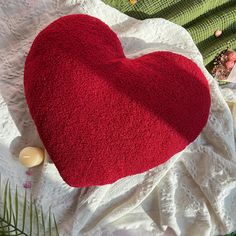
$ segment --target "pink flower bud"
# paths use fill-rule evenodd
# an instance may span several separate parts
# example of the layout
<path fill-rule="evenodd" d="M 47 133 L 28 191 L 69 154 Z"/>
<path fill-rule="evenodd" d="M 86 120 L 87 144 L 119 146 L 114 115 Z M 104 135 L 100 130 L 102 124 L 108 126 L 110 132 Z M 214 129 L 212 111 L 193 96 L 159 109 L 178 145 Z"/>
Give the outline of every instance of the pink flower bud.
<path fill-rule="evenodd" d="M 232 60 L 228 61 L 227 60 L 226 64 L 225 64 L 227 69 L 232 69 L 234 66 L 234 61 L 230 61 Z"/>
<path fill-rule="evenodd" d="M 32 187 L 32 185 L 31 181 L 25 181 L 25 183 L 23 185 L 24 188 L 28 189 Z"/>
<path fill-rule="evenodd" d="M 216 30 L 214 34 L 216 36 L 214 37 L 219 37 L 222 33 L 222 31 L 220 30 Z"/>
<path fill-rule="evenodd" d="M 230 52 L 227 56 L 228 61 L 232 61 L 235 62 L 236 60 L 236 51 L 231 51 L 233 52 Z"/>

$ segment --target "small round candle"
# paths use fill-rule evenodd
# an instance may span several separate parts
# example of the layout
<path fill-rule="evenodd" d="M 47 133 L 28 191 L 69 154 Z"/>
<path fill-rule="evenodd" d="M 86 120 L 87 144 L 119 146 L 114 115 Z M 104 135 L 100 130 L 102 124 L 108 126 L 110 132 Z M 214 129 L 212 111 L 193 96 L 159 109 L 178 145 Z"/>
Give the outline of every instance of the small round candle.
<path fill-rule="evenodd" d="M 43 162 L 44 158 L 44 153 L 43 149 L 35 147 L 27 147 L 23 149 L 22 149 L 19 155 L 19 159 L 20 163 L 26 167 L 30 168 L 39 165 Z"/>

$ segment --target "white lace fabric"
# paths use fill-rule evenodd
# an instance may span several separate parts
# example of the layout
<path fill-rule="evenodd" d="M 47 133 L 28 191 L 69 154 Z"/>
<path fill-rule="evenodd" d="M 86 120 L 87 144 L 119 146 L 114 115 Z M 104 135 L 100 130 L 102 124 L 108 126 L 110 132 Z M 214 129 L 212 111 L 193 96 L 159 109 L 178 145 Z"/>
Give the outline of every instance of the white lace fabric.
<path fill-rule="evenodd" d="M 25 190 L 22 186 L 25 176 L 25 168 L 17 161 L 17 156 L 22 147 L 42 145 L 30 116 L 26 103 L 23 90 L 23 84 L 24 62 L 31 45 L 38 32 L 54 20 L 63 15 L 81 13 L 92 15 L 107 23 L 118 35 L 121 41 L 127 57 L 136 57 L 145 53 L 158 50 L 167 50 L 182 54 L 194 60 L 202 70 L 209 82 L 212 102 L 210 114 L 207 125 L 195 141 L 184 150 L 173 157 L 167 162 L 142 174 L 126 177 L 110 185 L 80 189 L 70 187 L 63 182 L 53 163 L 45 162 L 42 166 L 34 168 L 32 189 L 28 190 L 44 209 L 52 209 L 59 225 L 60 235 L 123 235 L 191 235 L 216 235 L 229 233 L 236 230 L 236 162 L 233 111 L 236 115 L 236 100 L 235 91 L 230 88 L 226 88 L 222 91 L 226 100 L 230 103 L 232 114 L 217 84 L 204 67 L 201 55 L 187 32 L 181 27 L 162 19 L 149 19 L 141 21 L 129 17 L 106 5 L 99 0 L 81 1 L 33 0 L 15 1 L 0 1 L 0 171 L 3 181 L 10 179 L 12 185 L 18 185 L 20 196 Z M 167 228 L 172 228 L 168 232 L 164 233 Z"/>

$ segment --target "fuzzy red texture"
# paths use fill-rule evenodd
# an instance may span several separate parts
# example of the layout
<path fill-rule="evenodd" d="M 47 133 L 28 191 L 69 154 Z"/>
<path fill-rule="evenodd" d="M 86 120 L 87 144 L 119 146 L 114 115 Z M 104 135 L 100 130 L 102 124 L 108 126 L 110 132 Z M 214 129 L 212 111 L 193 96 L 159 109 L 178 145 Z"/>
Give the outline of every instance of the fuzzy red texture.
<path fill-rule="evenodd" d="M 98 19 L 87 15 L 78 14 L 62 17 L 51 24 L 38 34 L 32 45 L 25 64 L 24 82 L 26 99 L 32 116 L 44 145 L 64 180 L 71 186 L 82 187 L 109 184 L 123 177 L 144 172 L 163 163 L 182 150 L 197 137 L 207 122 L 210 105 L 210 96 L 208 83 L 198 66 L 190 60 L 180 55 L 169 52 L 154 52 L 135 59 L 130 59 L 125 57 L 121 44 L 117 36 L 108 26 Z"/>

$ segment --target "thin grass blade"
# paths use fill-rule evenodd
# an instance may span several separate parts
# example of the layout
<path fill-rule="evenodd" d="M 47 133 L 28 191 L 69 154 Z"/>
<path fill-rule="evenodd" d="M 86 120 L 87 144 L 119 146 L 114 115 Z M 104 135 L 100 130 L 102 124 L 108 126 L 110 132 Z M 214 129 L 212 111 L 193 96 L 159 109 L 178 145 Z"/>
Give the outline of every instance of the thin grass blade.
<path fill-rule="evenodd" d="M 17 228 L 18 224 L 18 190 L 16 185 L 15 197 L 14 202 L 15 200 L 15 219 L 14 223 Z"/>
<path fill-rule="evenodd" d="M 26 214 L 27 199 L 27 193 L 25 189 L 24 199 L 23 208 L 22 224 L 22 230 L 23 232 L 25 228 Z"/>
<path fill-rule="evenodd" d="M 44 215 L 42 205 L 41 208 L 41 217 L 43 229 L 43 235 L 46 236 L 46 231 L 45 226 Z"/>
<path fill-rule="evenodd" d="M 54 214 L 53 215 L 54 224 L 56 231 L 56 236 L 59 236 L 59 232 L 58 228 Z"/>
<path fill-rule="evenodd" d="M 34 200 L 34 207 L 36 220 L 36 224 L 37 232 L 37 236 L 39 236 L 39 218 L 38 211 L 36 206 L 36 202 Z"/>
<path fill-rule="evenodd" d="M 30 201 L 30 236 L 32 236 L 33 222 L 33 203 L 32 196 L 31 194 Z"/>
<path fill-rule="evenodd" d="M 49 217 L 48 224 L 49 232 L 49 236 L 52 236 L 51 227 L 52 229 L 51 222 L 51 208 L 49 208 Z"/>

